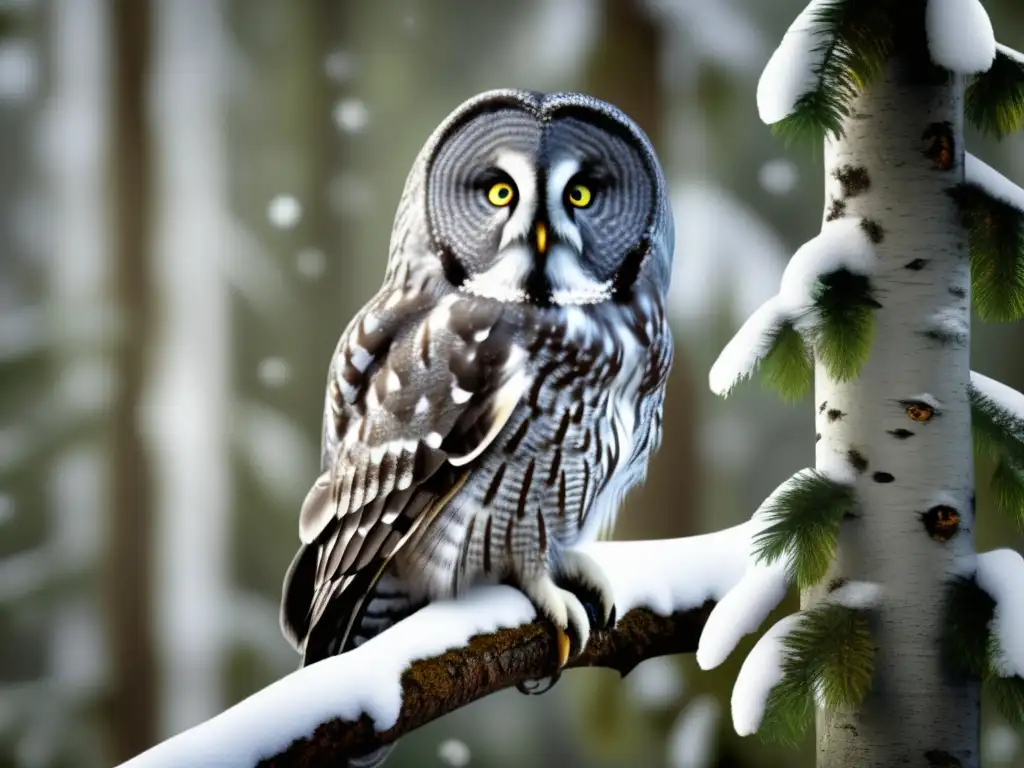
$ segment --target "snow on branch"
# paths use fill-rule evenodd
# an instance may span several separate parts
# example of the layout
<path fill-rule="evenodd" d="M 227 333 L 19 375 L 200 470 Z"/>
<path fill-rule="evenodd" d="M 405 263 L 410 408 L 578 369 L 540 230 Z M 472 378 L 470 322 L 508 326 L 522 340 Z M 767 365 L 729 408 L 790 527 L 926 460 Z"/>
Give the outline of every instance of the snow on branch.
<path fill-rule="evenodd" d="M 976 439 L 996 458 L 1005 457 L 1020 467 L 1024 467 L 1024 395 L 999 382 L 972 371 L 969 392 L 972 409 L 972 420 Z"/>
<path fill-rule="evenodd" d="M 782 483 L 765 500 L 751 519 L 752 533 L 747 569 L 740 581 L 715 606 L 703 631 L 697 653 L 698 664 L 706 670 L 719 666 L 732 652 L 742 637 L 754 632 L 783 599 L 790 583 L 808 587 L 822 578 L 833 556 L 839 519 L 853 506 L 852 477 L 840 470 L 829 472 L 806 467 Z M 801 561 L 809 558 L 816 561 L 811 565 Z M 815 557 L 802 550 L 814 550 Z"/>
<path fill-rule="evenodd" d="M 1024 582 L 1024 560 L 1019 553 L 1010 549 L 1000 549 L 978 555 L 976 577 L 978 585 L 996 602 L 989 630 L 995 641 L 996 648 L 991 660 L 994 672 L 1001 677 L 1024 677 L 1024 591 L 1021 587 Z"/>
<path fill-rule="evenodd" d="M 1014 550 L 1000 549 L 977 555 L 974 572 L 952 581 L 946 611 L 945 649 L 948 659 L 970 674 L 981 677 L 985 688 L 995 701 L 1003 715 L 1014 725 L 1024 725 L 1024 592 L 1019 588 L 1024 576 L 1024 558 Z"/>
<path fill-rule="evenodd" d="M 757 104 L 761 119 L 785 136 L 801 136 L 842 135 L 842 122 L 848 116 L 851 102 L 855 95 L 883 66 L 892 44 L 890 23 L 882 0 L 811 0 L 789 28 L 764 69 L 757 88 Z"/>
<path fill-rule="evenodd" d="M 750 317 L 724 349 L 710 371 L 709 384 L 714 393 L 725 396 L 741 381 L 751 377 L 760 367 L 766 382 L 788 399 L 798 399 L 808 390 L 812 380 L 811 360 L 807 348 L 811 344 L 833 376 L 844 380 L 855 375 L 868 354 L 873 328 L 870 311 L 878 306 L 872 294 L 870 279 L 877 260 L 869 228 L 862 218 L 844 218 L 825 223 L 819 235 L 802 246 L 791 259 L 782 277 L 778 294 L 770 299 Z"/>
<path fill-rule="evenodd" d="M 989 196 L 1019 211 L 1024 212 L 1024 189 L 1013 182 L 972 154 L 967 153 L 965 159 L 965 183 L 978 187 Z"/>
<path fill-rule="evenodd" d="M 973 155 L 967 154 L 965 161 L 965 182 L 951 191 L 961 211 L 969 235 L 973 302 L 980 316 L 987 321 L 1011 321 L 1024 317 L 1024 190 Z"/>
<path fill-rule="evenodd" d="M 791 554 L 786 547 L 775 558 L 766 558 L 759 543 L 772 524 L 772 513 L 781 500 L 815 472 L 811 469 L 803 469 L 781 484 L 765 499 L 748 523 L 750 540 L 745 552 L 746 569 L 738 582 L 721 597 L 708 618 L 701 635 L 696 655 L 698 665 L 705 670 L 714 669 L 726 660 L 743 637 L 756 631 L 768 616 L 784 600 L 790 581 Z"/>
<path fill-rule="evenodd" d="M 976 443 L 998 462 L 991 482 L 996 504 L 1001 511 L 1024 528 L 1024 395 L 1001 383 L 972 371 L 969 392 L 972 411 L 972 425 Z"/>
<path fill-rule="evenodd" d="M 926 30 L 930 55 L 934 64 L 949 70 L 966 75 L 984 72 L 990 69 L 996 56 L 996 42 L 991 21 L 980 0 L 928 0 L 926 12 Z"/>
<path fill-rule="evenodd" d="M 996 45 L 996 58 L 991 67 L 973 80 L 966 90 L 965 113 L 967 119 L 980 129 L 998 137 L 1014 133 L 1024 128 L 1024 55 L 1006 46 Z"/>
<path fill-rule="evenodd" d="M 344 757 L 367 753 L 439 717 L 498 690 L 550 676 L 554 671 L 557 645 L 551 628 L 535 619 L 535 611 L 525 596 L 511 587 L 480 587 L 459 600 L 433 603 L 355 650 L 295 671 L 214 718 L 176 736 L 124 764 L 122 768 L 177 768 L 185 765 L 248 768 L 255 766 L 336 766 Z M 671 540 L 630 542 L 598 542 L 586 548 L 606 573 L 612 585 L 620 620 L 613 631 L 595 633 L 583 654 L 569 664 L 575 667 L 596 666 L 614 668 L 624 675 L 646 658 L 693 651 L 712 605 L 738 583 L 745 570 L 754 528 L 750 522 L 717 533 Z"/>
<path fill-rule="evenodd" d="M 744 661 L 735 683 L 731 702 L 734 728 L 740 737 L 759 733 L 765 740 L 788 744 L 797 744 L 811 722 L 816 705 L 824 709 L 856 708 L 869 690 L 872 677 L 875 647 L 868 628 L 867 613 L 882 599 L 879 585 L 866 582 L 845 582 L 814 607 L 782 618 L 760 638 Z"/>

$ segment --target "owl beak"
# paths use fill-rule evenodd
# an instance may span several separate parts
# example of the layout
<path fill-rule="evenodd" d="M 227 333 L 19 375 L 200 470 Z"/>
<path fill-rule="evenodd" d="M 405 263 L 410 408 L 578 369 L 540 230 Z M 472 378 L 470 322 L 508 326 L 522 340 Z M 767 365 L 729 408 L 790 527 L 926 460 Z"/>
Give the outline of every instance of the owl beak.
<path fill-rule="evenodd" d="M 548 244 L 548 234 L 546 224 L 542 222 L 537 222 L 535 225 L 535 234 L 537 250 L 540 255 L 544 255 L 546 252 Z"/>

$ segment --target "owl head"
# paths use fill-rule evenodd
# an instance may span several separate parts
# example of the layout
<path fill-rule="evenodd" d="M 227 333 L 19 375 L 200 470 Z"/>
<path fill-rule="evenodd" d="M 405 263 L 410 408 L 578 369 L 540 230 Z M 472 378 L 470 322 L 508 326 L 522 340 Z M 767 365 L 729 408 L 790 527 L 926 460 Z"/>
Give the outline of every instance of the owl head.
<path fill-rule="evenodd" d="M 430 137 L 410 175 L 394 232 L 405 244 L 393 240 L 391 274 L 429 271 L 453 289 L 501 301 L 550 307 L 626 300 L 640 280 L 665 293 L 672 257 L 672 225 L 664 178 L 648 138 L 631 119 L 609 104 L 582 94 L 542 94 L 526 91 L 502 90 L 483 93 L 460 105 Z M 425 246 L 411 264 L 409 258 L 409 229 L 414 219 L 420 223 Z"/>

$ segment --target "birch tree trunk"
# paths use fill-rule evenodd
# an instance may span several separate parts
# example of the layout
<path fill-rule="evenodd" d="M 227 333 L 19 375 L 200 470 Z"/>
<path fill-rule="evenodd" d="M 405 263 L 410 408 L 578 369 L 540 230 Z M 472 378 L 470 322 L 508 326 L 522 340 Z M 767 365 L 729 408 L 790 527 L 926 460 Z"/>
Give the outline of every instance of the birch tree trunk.
<path fill-rule="evenodd" d="M 963 78 L 922 72 L 923 50 L 893 58 L 886 70 L 855 101 L 842 138 L 826 144 L 826 220 L 841 215 L 867 218 L 876 240 L 879 265 L 872 284 L 881 307 L 876 314 L 876 333 L 870 358 L 855 381 L 832 381 L 819 361 L 816 368 L 817 467 L 824 470 L 844 463 L 858 473 L 859 514 L 843 523 L 832 577 L 878 581 L 886 591 L 872 628 L 877 649 L 873 689 L 858 713 L 818 714 L 818 767 L 979 766 L 979 694 L 977 682 L 953 678 L 942 666 L 940 645 L 945 581 L 973 548 L 974 485 L 968 384 L 969 373 L 970 284 L 966 231 L 948 190 L 963 180 Z M 932 538 L 926 524 L 937 505 L 954 509 L 959 516 L 959 530 L 945 542 Z M 805 606 L 821 596 L 824 586 L 803 596 Z"/>

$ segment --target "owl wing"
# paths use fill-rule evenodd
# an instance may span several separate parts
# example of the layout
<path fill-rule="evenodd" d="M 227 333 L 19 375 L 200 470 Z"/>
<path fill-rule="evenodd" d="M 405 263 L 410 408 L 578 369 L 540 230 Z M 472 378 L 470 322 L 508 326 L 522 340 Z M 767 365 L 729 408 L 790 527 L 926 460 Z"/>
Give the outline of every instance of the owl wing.
<path fill-rule="evenodd" d="M 424 297 L 406 299 L 394 294 L 378 297 L 355 318 L 342 337 L 330 368 L 325 410 L 323 471 L 306 497 L 300 513 L 300 536 L 303 546 L 289 570 L 282 600 L 282 625 L 291 642 L 301 649 L 328 607 L 349 625 L 340 632 L 344 641 L 364 597 L 397 551 L 452 498 L 467 476 L 469 464 L 486 449 L 503 427 L 530 383 L 524 354 L 512 337 L 513 324 L 503 323 L 501 304 L 449 296 L 436 303 Z M 324 630 L 337 636 L 333 621 Z"/>

